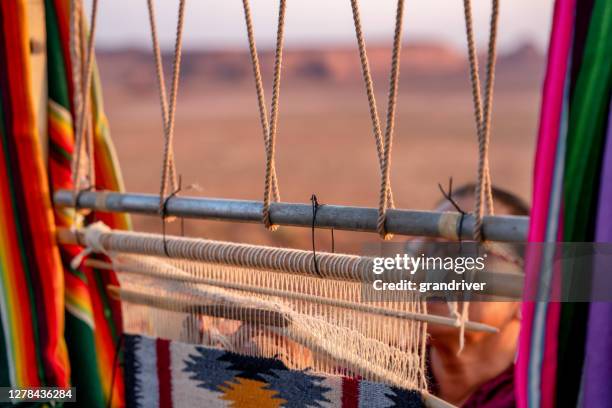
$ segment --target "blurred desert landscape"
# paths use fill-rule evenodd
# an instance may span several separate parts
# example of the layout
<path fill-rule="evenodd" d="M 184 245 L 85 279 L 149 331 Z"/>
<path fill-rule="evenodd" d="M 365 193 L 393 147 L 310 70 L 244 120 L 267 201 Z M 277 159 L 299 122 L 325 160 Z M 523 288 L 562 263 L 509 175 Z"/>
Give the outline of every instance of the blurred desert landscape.
<path fill-rule="evenodd" d="M 379 174 L 375 148 L 356 46 L 328 46 L 313 48 L 289 48 L 285 52 L 276 161 L 282 201 L 307 202 L 315 192 L 322 203 L 376 207 L 378 202 Z M 175 139 L 177 171 L 182 175 L 183 185 L 198 184 L 199 190 L 184 191 L 185 195 L 261 200 L 263 196 L 264 148 L 249 57 L 245 49 L 221 51 L 185 50 L 178 100 Z M 397 208 L 431 209 L 441 197 L 437 184 L 446 184 L 452 176 L 456 185 L 475 180 L 477 160 L 477 146 L 467 62 L 464 53 L 442 43 L 414 42 L 402 50 L 401 78 L 392 163 L 392 180 Z M 163 134 L 152 53 L 149 49 L 98 49 L 97 54 L 104 94 L 105 107 L 128 191 L 158 193 L 162 154 Z M 529 200 L 544 62 L 543 54 L 534 46 L 526 43 L 501 54 L 498 59 L 495 93 L 491 156 L 492 182 Z M 236 224 L 186 220 L 186 235 L 228 240 L 306 248 L 310 248 L 310 230 L 284 227 L 272 233 L 260 225 Z M 372 44 L 369 50 L 381 120 L 385 115 L 390 49 Z M 359 251 L 363 244 L 377 240 L 376 235 L 335 232 L 337 251 Z M 272 50 L 260 53 L 268 103 L 271 97 Z M 134 216 L 134 227 L 139 230 L 160 232 L 160 219 Z M 329 244 L 329 233 L 320 230 L 317 235 L 319 249 L 324 250 Z M 172 72 L 170 53 L 164 55 L 167 77 Z M 178 234 L 178 223 L 173 223 L 168 230 Z"/>

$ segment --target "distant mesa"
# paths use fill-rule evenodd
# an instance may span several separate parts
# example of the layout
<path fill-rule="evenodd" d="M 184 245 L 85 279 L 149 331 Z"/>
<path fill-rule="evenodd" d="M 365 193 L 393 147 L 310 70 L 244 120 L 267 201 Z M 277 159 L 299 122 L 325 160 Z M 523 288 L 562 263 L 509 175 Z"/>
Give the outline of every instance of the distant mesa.
<path fill-rule="evenodd" d="M 348 45 L 316 48 L 287 49 L 284 54 L 283 67 L 283 77 L 289 82 L 332 82 L 352 84 L 361 81 L 362 76 L 357 48 Z M 252 80 L 252 70 L 249 56 L 246 50 L 209 51 L 185 50 L 183 54 L 182 81 L 187 82 L 194 81 L 205 84 L 238 84 Z M 105 84 L 119 85 L 127 88 L 134 92 L 149 90 L 155 83 L 155 74 L 151 51 L 143 49 L 120 49 L 118 50 L 98 50 L 97 54 L 101 72 Z M 465 54 L 456 49 L 441 43 L 423 41 L 405 46 L 402 51 L 401 60 L 401 73 L 410 77 L 432 77 L 453 76 L 464 73 L 467 65 Z M 533 44 L 526 42 L 515 49 L 499 57 L 499 69 L 520 67 L 522 70 L 542 66 L 543 57 L 541 53 Z M 368 53 L 372 75 L 376 81 L 387 80 L 391 51 L 388 47 L 372 45 L 368 49 Z M 274 57 L 272 49 L 261 52 L 260 57 L 264 79 L 269 80 L 272 72 Z M 172 56 L 166 52 L 164 59 L 166 75 L 170 75 L 172 68 Z"/>

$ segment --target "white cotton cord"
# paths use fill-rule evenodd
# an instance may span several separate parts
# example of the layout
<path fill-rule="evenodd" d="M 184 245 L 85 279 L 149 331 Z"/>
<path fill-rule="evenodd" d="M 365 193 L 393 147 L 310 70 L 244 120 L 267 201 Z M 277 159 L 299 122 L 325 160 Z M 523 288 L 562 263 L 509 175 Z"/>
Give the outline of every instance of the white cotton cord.
<path fill-rule="evenodd" d="M 447 304 L 449 311 L 449 315 L 455 319 L 456 325 L 459 329 L 459 346 L 457 354 L 459 354 L 463 351 L 465 343 L 465 330 L 468 319 L 469 302 L 463 302 L 462 305 L 461 312 L 459 312 L 459 301 L 448 301 Z"/>
<path fill-rule="evenodd" d="M 102 222 L 98 221 L 86 227 L 83 234 L 83 241 L 84 249 L 71 260 L 70 265 L 72 269 L 78 269 L 85 258 L 92 253 L 107 253 L 101 241 L 103 234 L 110 232 L 110 228 Z"/>
<path fill-rule="evenodd" d="M 93 251 L 89 248 L 84 248 L 79 254 L 74 257 L 70 263 L 71 268 L 75 270 L 79 268 L 85 257 L 89 256 Z"/>
<path fill-rule="evenodd" d="M 459 346 L 457 354 L 458 355 L 463 351 L 465 344 L 465 333 L 466 323 L 468 319 L 469 313 L 469 306 L 470 302 L 464 301 L 462 304 L 462 309 L 459 321 Z"/>
<path fill-rule="evenodd" d="M 231 349 L 235 347 L 231 339 L 224 335 L 215 327 L 211 327 L 207 330 L 207 334 L 212 339 L 210 340 L 221 345 L 225 349 Z"/>
<path fill-rule="evenodd" d="M 460 315 L 458 311 L 458 302 L 456 301 L 448 301 L 447 304 L 449 311 L 450 316 L 455 318 L 459 323 Z"/>

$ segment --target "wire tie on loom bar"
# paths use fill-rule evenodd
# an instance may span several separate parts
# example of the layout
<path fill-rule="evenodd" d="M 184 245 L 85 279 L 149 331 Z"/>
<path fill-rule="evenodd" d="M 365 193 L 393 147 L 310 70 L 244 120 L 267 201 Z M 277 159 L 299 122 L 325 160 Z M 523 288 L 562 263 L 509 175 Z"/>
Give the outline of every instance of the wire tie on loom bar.
<path fill-rule="evenodd" d="M 87 187 L 79 190 L 73 195 L 74 199 L 73 205 L 74 209 L 71 230 L 75 235 L 75 238 L 79 238 L 76 236 L 77 230 L 77 224 L 78 214 L 80 213 L 84 216 L 89 215 L 93 210 L 80 207 L 79 202 L 81 197 L 83 193 L 91 191 L 95 191 L 95 187 L 91 185 Z M 74 269 L 78 268 L 80 261 L 79 264 Z"/>
<path fill-rule="evenodd" d="M 459 205 L 453 197 L 453 178 L 449 177 L 448 191 L 444 190 L 440 183 L 438 183 L 439 190 L 444 197 L 456 210 L 460 215 L 459 221 L 457 225 L 457 232 L 459 247 L 459 251 L 461 254 L 463 247 L 462 245 L 463 241 L 461 234 L 464 218 L 466 213 Z M 462 325 L 464 325 L 464 318 L 458 309 L 458 301 L 451 301 L 447 300 L 448 309 L 450 314 L 454 315 L 458 327 L 460 327 L 463 331 Z M 460 342 L 459 353 L 463 348 L 463 335 L 460 333 Z"/>
<path fill-rule="evenodd" d="M 79 205 L 79 201 L 83 193 L 88 192 L 95 191 L 95 186 L 91 185 L 89 186 L 78 190 L 78 191 L 74 196 L 74 207 L 75 211 L 83 211 L 84 214 L 88 214 L 91 213 L 91 209 L 84 208 Z"/>
<path fill-rule="evenodd" d="M 315 238 L 316 218 L 319 208 L 324 205 L 319 203 L 316 194 L 313 193 L 311 196 L 312 210 L 312 220 L 311 235 L 313 258 L 313 262 L 316 274 L 320 277 L 323 277 L 319 269 L 316 251 Z M 331 228 L 331 253 L 335 253 L 335 245 L 334 232 L 333 228 Z"/>
<path fill-rule="evenodd" d="M 449 179 L 448 191 L 444 190 L 440 183 L 438 183 L 438 187 L 441 193 L 444 197 L 456 210 L 460 215 L 459 221 L 457 225 L 457 230 L 456 234 L 458 238 L 457 237 L 461 250 L 462 240 L 461 232 L 463 228 L 464 219 L 467 214 L 458 204 L 452 196 L 453 192 L 453 180 L 451 176 Z"/>
<path fill-rule="evenodd" d="M 182 177 L 183 176 L 179 175 L 178 180 L 178 185 L 176 189 L 169 195 L 164 199 L 160 212 L 161 216 L 162 225 L 163 247 L 166 257 L 170 257 L 167 247 L 166 236 L 166 222 L 172 222 L 177 218 L 173 216 L 168 216 L 167 211 L 167 205 L 170 199 L 176 196 L 182 189 Z M 181 236 L 184 236 L 184 219 L 185 218 L 181 217 Z"/>
<path fill-rule="evenodd" d="M 459 222 L 457 226 L 457 232 L 460 254 L 462 251 L 462 245 L 463 241 L 460 232 L 462 230 L 464 218 L 467 213 L 459 205 L 452 196 L 453 179 L 450 176 L 449 181 L 448 191 L 444 191 L 444 190 L 439 182 L 438 185 L 440 191 L 447 201 L 453 205 L 453 206 L 460 215 Z M 462 320 L 468 319 L 459 313 L 456 300 L 452 302 L 449 302 L 449 309 L 450 313 L 455 315 L 461 328 Z M 460 351 L 463 347 L 463 336 L 461 336 L 460 341 L 461 344 Z M 486 245 L 484 239 L 484 235 L 481 234 L 482 244 Z M 468 299 L 463 299 L 463 302 L 469 302 L 469 292 L 467 295 Z M 467 275 L 472 277 L 471 282 L 473 282 L 473 274 L 469 273 Z M 478 251 L 480 251 L 480 245 L 477 245 Z"/>

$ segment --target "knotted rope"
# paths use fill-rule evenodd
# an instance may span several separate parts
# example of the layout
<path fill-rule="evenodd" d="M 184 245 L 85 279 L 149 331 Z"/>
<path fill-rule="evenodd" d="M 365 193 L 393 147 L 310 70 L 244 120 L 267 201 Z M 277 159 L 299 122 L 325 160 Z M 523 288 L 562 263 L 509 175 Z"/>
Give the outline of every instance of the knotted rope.
<path fill-rule="evenodd" d="M 379 116 L 377 109 L 372 77 L 368 59 L 360 16 L 358 0 L 351 0 L 352 11 L 362 70 L 368 100 L 373 131 L 375 139 L 381 174 L 381 180 L 379 202 L 379 215 L 377 223 L 377 230 L 384 239 L 391 239 L 393 235 L 386 232 L 386 209 L 394 207 L 393 197 L 390 178 L 391 155 L 399 79 L 402 29 L 403 25 L 403 18 L 404 0 L 398 0 L 397 4 L 393 46 L 389 85 L 386 122 L 384 137 L 382 133 Z"/>
<path fill-rule="evenodd" d="M 482 100 L 478 58 L 474 36 L 471 0 L 464 0 L 464 10 L 467 42 L 475 120 L 477 131 L 479 150 L 477 181 L 475 189 L 476 202 L 475 207 L 475 219 L 473 237 L 475 241 L 480 242 L 484 240 L 482 231 L 484 212 L 484 204 L 489 214 L 494 214 L 492 190 L 489 162 L 489 153 L 491 118 L 496 57 L 497 52 L 496 45 L 498 27 L 499 7 L 499 0 L 492 0 L 492 4 L 485 83 L 485 102 L 483 107 Z M 462 303 L 462 309 L 459 315 L 457 302 L 450 302 L 451 313 L 455 315 L 460 323 L 459 342 L 459 353 L 463 349 L 465 342 L 465 323 L 468 319 L 469 307 L 469 301 L 465 300 Z"/>
<path fill-rule="evenodd" d="M 179 5 L 175 44 L 174 51 L 172 85 L 169 101 L 165 102 L 165 85 L 163 75 L 163 69 L 161 59 L 161 53 L 157 39 L 154 8 L 152 0 L 148 0 L 148 5 L 153 43 L 160 96 L 160 104 L 162 112 L 162 118 L 164 122 L 164 148 L 161 179 L 160 186 L 160 195 L 159 210 L 163 217 L 168 190 L 168 183 L 175 192 L 176 180 L 176 173 L 174 169 L 173 139 L 174 137 L 175 116 L 182 52 L 182 36 L 184 24 L 184 20 L 185 0 L 180 0 Z"/>
<path fill-rule="evenodd" d="M 82 68 L 81 41 L 81 29 L 80 25 L 82 9 L 79 1 L 73 0 L 70 3 L 70 40 L 69 44 L 71 61 L 71 65 L 73 88 L 73 107 L 75 123 L 76 127 L 80 120 L 82 104 L 82 83 L 81 72 Z M 72 163 L 72 174 L 73 178 L 76 176 L 74 170 L 76 155 Z M 75 128 L 75 144 L 78 133 Z M 76 149 L 75 154 L 80 153 Z M 73 179 L 73 185 L 76 184 Z"/>
<path fill-rule="evenodd" d="M 267 229 L 274 231 L 279 226 L 273 225 L 270 215 L 270 205 L 272 201 L 276 202 L 280 200 L 277 177 L 275 166 L 275 147 L 277 130 L 282 62 L 286 5 L 286 0 L 280 0 L 277 28 L 275 54 L 272 101 L 271 105 L 270 120 L 268 121 L 263 83 L 256 44 L 250 7 L 248 0 L 243 0 L 243 5 L 251 60 L 257 95 L 260 119 L 263 133 L 266 156 L 265 187 L 262 214 L 263 222 Z"/>
<path fill-rule="evenodd" d="M 496 44 L 498 27 L 499 5 L 499 0 L 492 0 L 492 6 L 486 70 L 485 89 L 485 102 L 483 107 L 479 72 L 478 59 L 474 36 L 471 0 L 464 0 L 464 8 L 471 82 L 479 149 L 478 170 L 476 189 L 475 221 L 474 228 L 474 240 L 483 241 L 482 230 L 484 211 L 483 207 L 484 203 L 490 215 L 494 214 L 491 180 L 489 164 L 489 151 L 494 82 L 496 57 L 497 53 Z"/>
<path fill-rule="evenodd" d="M 70 31 L 71 35 L 70 44 L 71 64 L 74 87 L 73 98 L 75 122 L 75 147 L 71 165 L 73 187 L 75 198 L 82 187 L 83 180 L 82 175 L 82 157 L 85 143 L 85 148 L 88 159 L 87 168 L 85 177 L 88 183 L 87 188 L 93 188 L 95 184 L 95 177 L 93 153 L 93 132 L 90 126 L 89 114 L 90 94 L 94 65 L 93 61 L 98 5 L 98 0 L 93 0 L 90 22 L 90 29 L 85 54 L 83 56 L 81 38 L 86 32 L 81 18 L 82 12 L 82 4 L 80 0 L 72 0 L 70 6 Z"/>
<path fill-rule="evenodd" d="M 154 56 L 158 89 L 162 119 L 162 123 L 164 131 L 164 138 L 166 138 L 167 131 L 169 123 L 168 102 L 160 47 L 157 32 L 156 18 L 154 2 L 153 0 L 147 0 L 147 4 L 151 31 L 151 37 Z M 175 165 L 174 160 L 174 150 L 172 145 L 169 145 L 168 160 L 169 172 L 167 176 L 169 180 L 169 187 L 171 191 L 175 191 L 177 182 Z"/>
<path fill-rule="evenodd" d="M 108 254 L 104 247 L 103 243 L 101 241 L 102 235 L 111 232 L 110 228 L 102 222 L 98 221 L 88 226 L 84 231 L 83 241 L 85 244 L 85 248 L 71 260 L 70 265 L 72 269 L 76 270 L 79 268 L 85 257 L 93 253 L 99 253 Z"/>

